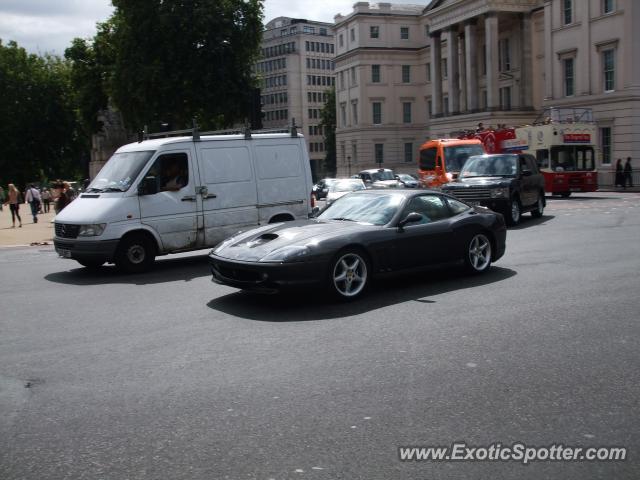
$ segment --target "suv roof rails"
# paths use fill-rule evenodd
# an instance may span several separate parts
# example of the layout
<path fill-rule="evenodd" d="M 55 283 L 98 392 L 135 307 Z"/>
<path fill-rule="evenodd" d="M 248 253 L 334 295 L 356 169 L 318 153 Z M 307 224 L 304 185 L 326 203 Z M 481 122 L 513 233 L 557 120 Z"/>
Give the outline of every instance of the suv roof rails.
<path fill-rule="evenodd" d="M 245 124 L 244 128 L 226 129 L 201 132 L 195 119 L 193 121 L 193 128 L 187 129 L 169 131 L 152 133 L 148 133 L 148 127 L 145 125 L 143 130 L 138 133 L 138 143 L 148 139 L 165 138 L 179 136 L 192 136 L 194 142 L 200 141 L 202 135 L 235 135 L 244 134 L 246 140 L 250 140 L 253 134 L 284 133 L 289 133 L 292 138 L 298 137 L 298 127 L 295 123 L 295 118 L 293 118 L 290 126 L 266 128 L 252 131 L 249 125 Z"/>

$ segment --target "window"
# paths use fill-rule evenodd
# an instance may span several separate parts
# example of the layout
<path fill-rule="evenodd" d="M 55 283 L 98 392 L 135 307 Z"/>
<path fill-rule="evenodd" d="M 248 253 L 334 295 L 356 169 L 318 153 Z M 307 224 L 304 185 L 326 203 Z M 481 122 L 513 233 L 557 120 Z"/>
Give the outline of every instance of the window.
<path fill-rule="evenodd" d="M 344 89 L 345 88 L 344 77 L 344 71 L 340 71 L 339 74 L 339 85 L 340 89 Z"/>
<path fill-rule="evenodd" d="M 307 52 L 310 51 L 310 43 L 309 41 L 305 41 L 305 48 Z"/>
<path fill-rule="evenodd" d="M 487 56 L 486 45 L 483 45 L 481 49 L 481 59 L 482 75 L 486 75 L 487 73 Z"/>
<path fill-rule="evenodd" d="M 503 72 L 511 70 L 510 57 L 510 43 L 508 38 L 504 38 L 499 41 L 499 71 Z"/>
<path fill-rule="evenodd" d="M 431 82 L 431 65 L 432 64 L 428 63 L 426 65 L 426 80 L 427 82 Z"/>
<path fill-rule="evenodd" d="M 407 163 L 411 163 L 413 160 L 413 144 L 410 142 L 406 143 L 404 143 L 404 162 Z"/>
<path fill-rule="evenodd" d="M 347 124 L 346 111 L 346 104 L 342 103 L 340 106 L 341 122 L 341 124 L 344 128 Z"/>
<path fill-rule="evenodd" d="M 604 82 L 604 91 L 613 91 L 615 88 L 615 82 L 614 73 L 615 66 L 614 55 L 615 51 L 613 49 L 609 50 L 602 51 L 603 64 Z"/>
<path fill-rule="evenodd" d="M 451 211 L 452 215 L 457 215 L 461 213 L 465 212 L 471 208 L 467 205 L 459 201 L 455 200 L 451 198 L 447 198 L 447 202 Z"/>
<path fill-rule="evenodd" d="M 612 153 L 611 149 L 612 139 L 612 131 L 611 127 L 604 127 L 600 129 L 600 147 L 602 154 L 602 164 L 611 164 Z"/>
<path fill-rule="evenodd" d="M 448 68 L 447 70 L 448 65 L 447 58 L 443 58 L 441 62 L 442 76 L 443 79 L 446 79 L 448 76 Z"/>
<path fill-rule="evenodd" d="M 613 13 L 614 9 L 614 0 L 602 0 L 602 10 L 603 14 Z"/>
<path fill-rule="evenodd" d="M 357 153 L 357 145 L 356 143 L 352 143 L 352 155 L 353 163 L 356 164 L 357 164 L 358 160 Z"/>
<path fill-rule="evenodd" d="M 351 67 L 351 84 L 352 86 L 357 85 L 357 80 L 356 69 L 355 67 Z"/>
<path fill-rule="evenodd" d="M 432 100 L 428 100 L 427 103 L 427 119 L 429 119 L 431 117 L 432 113 Z"/>
<path fill-rule="evenodd" d="M 574 58 L 567 58 L 563 60 L 564 80 L 564 90 L 565 96 L 569 97 L 574 95 Z"/>
<path fill-rule="evenodd" d="M 409 28 L 407 27 L 401 27 L 400 30 L 400 36 L 401 40 L 408 40 L 409 38 Z"/>
<path fill-rule="evenodd" d="M 339 46 L 342 47 L 344 46 L 344 39 L 343 34 L 340 34 L 339 37 Z"/>
<path fill-rule="evenodd" d="M 372 108 L 373 124 L 378 125 L 382 124 L 382 104 L 379 102 L 373 102 L 372 104 Z"/>
<path fill-rule="evenodd" d="M 424 27 L 425 37 L 428 38 L 429 38 L 430 34 L 430 29 L 429 25 L 425 25 Z"/>
<path fill-rule="evenodd" d="M 303 32 L 307 34 L 315 34 L 315 27 L 305 25 L 304 27 L 303 25 Z"/>
<path fill-rule="evenodd" d="M 407 124 L 412 122 L 412 104 L 409 102 L 403 102 L 402 107 L 403 105 L 403 123 Z"/>
<path fill-rule="evenodd" d="M 444 96 L 443 99 L 443 111 L 444 115 L 448 115 L 449 113 L 449 100 L 448 96 Z"/>
<path fill-rule="evenodd" d="M 146 176 L 155 176 L 161 191 L 177 191 L 188 185 L 189 181 L 189 177 L 188 158 L 186 153 L 174 153 L 170 154 L 165 154 L 158 157 Z"/>
<path fill-rule="evenodd" d="M 374 147 L 375 156 L 375 160 L 378 165 L 382 165 L 384 160 L 383 148 L 383 144 L 375 144 Z"/>
<path fill-rule="evenodd" d="M 482 106 L 483 108 L 487 108 L 488 106 L 488 96 L 486 88 L 481 91 Z"/>
<path fill-rule="evenodd" d="M 379 26 L 370 26 L 370 38 L 374 39 L 378 39 L 379 37 Z"/>
<path fill-rule="evenodd" d="M 500 106 L 502 110 L 511 110 L 511 87 L 504 87 L 500 88 Z"/>
<path fill-rule="evenodd" d="M 410 228 L 413 226 L 424 224 L 448 218 L 450 214 L 448 207 L 443 198 L 437 195 L 420 195 L 422 196 L 415 197 L 407 204 L 400 218 L 406 217 L 409 213 L 414 212 L 421 214 L 423 218 L 418 222 L 410 223 L 404 228 Z"/>
<path fill-rule="evenodd" d="M 371 79 L 372 83 L 380 83 L 381 79 L 380 70 L 380 65 L 372 65 L 371 68 L 371 73 L 372 77 Z"/>
<path fill-rule="evenodd" d="M 353 27 L 350 31 L 350 38 L 351 42 L 355 42 L 355 30 Z"/>
<path fill-rule="evenodd" d="M 293 26 L 295 27 L 291 27 L 290 30 L 290 34 L 294 34 L 297 33 L 297 27 Z"/>
<path fill-rule="evenodd" d="M 411 82 L 410 71 L 410 65 L 402 65 L 402 83 L 409 83 Z"/>
<path fill-rule="evenodd" d="M 562 7 L 562 13 L 563 23 L 564 25 L 571 24 L 572 22 L 572 4 L 573 0 L 563 0 Z"/>
<path fill-rule="evenodd" d="M 353 124 L 356 125 L 358 124 L 358 115 L 357 102 L 352 102 L 352 114 Z"/>
<path fill-rule="evenodd" d="M 327 36 L 327 29 L 325 28 L 320 28 L 319 30 L 319 34 L 322 36 Z"/>

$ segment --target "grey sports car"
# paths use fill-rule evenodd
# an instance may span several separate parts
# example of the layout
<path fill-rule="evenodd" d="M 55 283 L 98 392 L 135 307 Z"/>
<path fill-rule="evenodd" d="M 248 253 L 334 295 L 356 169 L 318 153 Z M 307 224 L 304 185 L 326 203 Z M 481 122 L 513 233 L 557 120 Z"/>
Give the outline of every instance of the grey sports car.
<path fill-rule="evenodd" d="M 413 190 L 368 190 L 351 193 L 337 200 L 312 219 L 266 225 L 228 238 L 210 253 L 209 258 L 214 282 L 242 289 L 271 293 L 294 287 L 327 287 L 332 294 L 343 299 L 353 299 L 362 294 L 374 275 L 462 260 L 471 272 L 479 273 L 487 270 L 505 251 L 506 229 L 503 216 L 482 207 L 472 207 L 451 197 L 435 191 Z"/>

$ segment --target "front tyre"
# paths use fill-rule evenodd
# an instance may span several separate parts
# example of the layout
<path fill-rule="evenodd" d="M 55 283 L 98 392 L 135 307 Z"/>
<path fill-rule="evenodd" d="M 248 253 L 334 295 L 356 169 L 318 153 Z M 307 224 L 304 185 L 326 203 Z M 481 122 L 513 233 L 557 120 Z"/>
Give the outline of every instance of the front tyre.
<path fill-rule="evenodd" d="M 331 263 L 329 284 L 330 292 L 336 297 L 342 300 L 351 300 L 356 298 L 362 294 L 366 288 L 368 284 L 370 273 L 369 265 L 365 256 L 361 251 L 355 249 L 349 250 L 341 251 Z"/>
<path fill-rule="evenodd" d="M 545 207 L 544 195 L 541 191 L 541 193 L 539 193 L 537 202 L 536 207 L 531 213 L 534 218 L 539 218 L 543 216 L 544 209 Z"/>
<path fill-rule="evenodd" d="M 520 222 L 521 216 L 521 207 L 520 202 L 517 197 L 512 198 L 510 203 L 508 215 L 506 215 L 506 219 L 508 224 L 512 226 L 516 225 Z"/>
<path fill-rule="evenodd" d="M 141 234 L 134 234 L 126 237 L 122 240 L 119 246 L 115 261 L 116 266 L 121 270 L 127 273 L 140 273 L 149 270 L 153 264 L 155 259 L 155 246 L 151 240 L 146 236 Z"/>
<path fill-rule="evenodd" d="M 464 261 L 468 270 L 474 273 L 481 273 L 489 269 L 491 262 L 492 249 L 490 240 L 484 233 L 476 233 L 469 241 L 466 248 Z"/>

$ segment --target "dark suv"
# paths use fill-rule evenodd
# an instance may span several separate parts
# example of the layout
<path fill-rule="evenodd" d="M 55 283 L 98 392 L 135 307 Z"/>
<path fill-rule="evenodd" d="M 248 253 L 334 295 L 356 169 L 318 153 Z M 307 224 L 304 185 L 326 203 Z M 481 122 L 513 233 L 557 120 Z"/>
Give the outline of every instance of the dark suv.
<path fill-rule="evenodd" d="M 457 180 L 442 186 L 442 191 L 473 205 L 481 205 L 503 214 L 508 224 L 513 225 L 518 223 L 523 212 L 531 211 L 534 217 L 541 217 L 546 204 L 544 190 L 544 176 L 539 172 L 534 156 L 526 154 L 488 154 L 469 157 L 462 169 Z"/>

